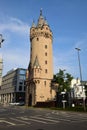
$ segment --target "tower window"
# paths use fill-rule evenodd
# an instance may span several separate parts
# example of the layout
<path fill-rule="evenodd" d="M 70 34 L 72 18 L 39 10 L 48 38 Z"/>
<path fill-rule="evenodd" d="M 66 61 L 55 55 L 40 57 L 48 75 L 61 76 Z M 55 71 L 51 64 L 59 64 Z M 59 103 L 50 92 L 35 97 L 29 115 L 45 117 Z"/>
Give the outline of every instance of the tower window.
<path fill-rule="evenodd" d="M 47 64 L 47 60 L 46 59 L 45 64 Z"/>
<path fill-rule="evenodd" d="M 46 27 L 46 30 L 48 30 L 48 27 Z"/>
<path fill-rule="evenodd" d="M 47 69 L 45 69 L 45 73 L 47 73 Z"/>
<path fill-rule="evenodd" d="M 37 38 L 37 41 L 39 41 L 39 38 Z"/>
<path fill-rule="evenodd" d="M 47 52 L 45 52 L 45 56 L 47 56 Z"/>
<path fill-rule="evenodd" d="M 47 49 L 47 45 L 45 45 L 45 49 Z"/>
<path fill-rule="evenodd" d="M 35 29 L 32 29 L 32 31 L 35 31 Z"/>
<path fill-rule="evenodd" d="M 44 81 L 44 85 L 46 86 L 46 81 Z"/>

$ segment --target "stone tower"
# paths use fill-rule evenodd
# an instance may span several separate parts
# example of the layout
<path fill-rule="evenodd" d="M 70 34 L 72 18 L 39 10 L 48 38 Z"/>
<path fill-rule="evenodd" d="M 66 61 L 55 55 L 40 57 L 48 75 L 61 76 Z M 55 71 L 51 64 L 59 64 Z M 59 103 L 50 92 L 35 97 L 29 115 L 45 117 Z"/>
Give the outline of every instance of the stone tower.
<path fill-rule="evenodd" d="M 53 80 L 53 62 L 52 45 L 53 36 L 52 38 L 52 32 L 46 20 L 43 16 L 42 14 L 42 10 L 40 10 L 40 15 L 36 26 L 34 22 L 33 21 L 32 27 L 30 29 L 30 40 L 31 44 L 30 51 L 30 61 L 26 76 L 26 86 L 27 84 L 26 91 L 26 105 L 33 106 L 37 104 L 39 102 L 47 102 L 52 100 L 55 96 L 55 92 L 56 91 L 52 90 L 51 83 L 52 78 Z"/>

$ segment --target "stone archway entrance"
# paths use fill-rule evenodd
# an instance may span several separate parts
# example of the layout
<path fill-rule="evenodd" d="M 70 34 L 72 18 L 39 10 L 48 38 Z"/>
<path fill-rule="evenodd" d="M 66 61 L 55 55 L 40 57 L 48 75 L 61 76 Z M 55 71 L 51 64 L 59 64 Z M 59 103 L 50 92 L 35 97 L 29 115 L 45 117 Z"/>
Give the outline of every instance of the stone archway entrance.
<path fill-rule="evenodd" d="M 34 106 L 36 102 L 36 95 L 35 97 L 36 93 L 36 86 L 34 82 L 30 82 L 29 86 L 28 87 L 28 103 L 27 101 L 29 107 L 30 106 Z"/>

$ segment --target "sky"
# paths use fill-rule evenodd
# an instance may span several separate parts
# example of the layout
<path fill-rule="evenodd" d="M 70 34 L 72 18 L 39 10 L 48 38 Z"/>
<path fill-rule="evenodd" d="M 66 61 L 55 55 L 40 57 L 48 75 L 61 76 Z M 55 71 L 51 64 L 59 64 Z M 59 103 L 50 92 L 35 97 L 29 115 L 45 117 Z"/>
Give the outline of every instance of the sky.
<path fill-rule="evenodd" d="M 54 74 L 58 73 L 59 69 L 66 70 L 66 72 L 71 74 L 74 78 L 80 78 L 80 73 L 78 59 L 77 50 L 74 48 L 78 48 L 82 49 L 79 52 L 81 66 L 82 80 L 83 80 L 87 81 L 87 0 L 0 0 L 0 34 L 2 34 L 5 40 L 2 44 L 2 48 L 0 48 L 0 55 L 3 59 L 3 75 L 4 75 L 10 70 L 14 68 L 23 68 L 27 69 L 29 63 L 30 57 L 30 46 L 29 31 L 33 20 L 34 20 L 36 24 L 40 14 L 40 10 L 42 7 L 42 12 L 44 17 L 46 17 L 46 19 L 53 33 L 53 64 Z"/>

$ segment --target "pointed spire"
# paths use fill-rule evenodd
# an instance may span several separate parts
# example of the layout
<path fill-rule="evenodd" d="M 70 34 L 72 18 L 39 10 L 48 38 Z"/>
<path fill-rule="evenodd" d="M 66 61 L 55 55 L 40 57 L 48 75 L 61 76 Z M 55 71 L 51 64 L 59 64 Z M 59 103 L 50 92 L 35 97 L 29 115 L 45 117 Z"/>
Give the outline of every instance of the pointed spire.
<path fill-rule="evenodd" d="M 45 21 L 43 16 L 42 15 L 42 9 L 40 9 L 40 16 L 39 17 L 37 26 L 40 27 L 42 27 L 44 23 L 44 21 Z"/>
<path fill-rule="evenodd" d="M 45 16 L 44 24 L 47 25 L 48 25 L 46 18 Z"/>
<path fill-rule="evenodd" d="M 42 13 L 42 7 L 40 10 L 40 15 L 39 19 L 44 19 Z"/>
<path fill-rule="evenodd" d="M 36 27 L 35 22 L 33 19 L 32 27 Z"/>
<path fill-rule="evenodd" d="M 42 7 L 40 10 L 40 16 L 42 16 Z"/>

